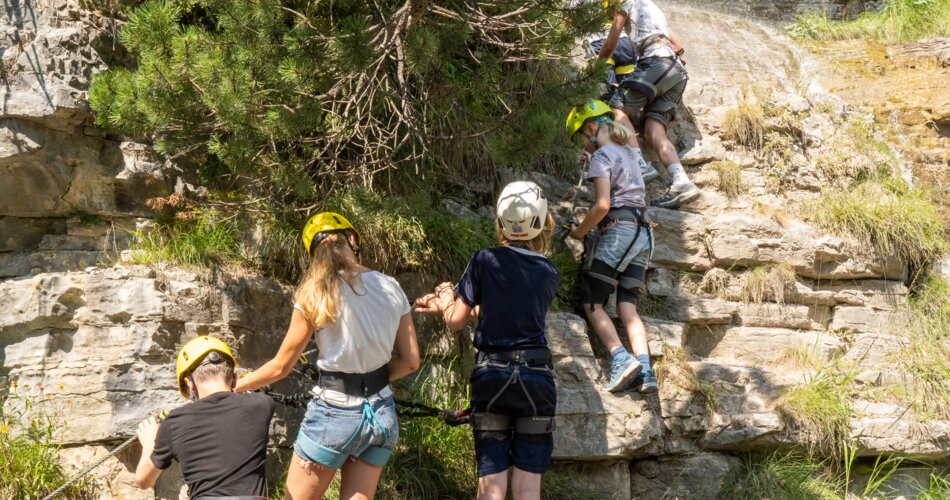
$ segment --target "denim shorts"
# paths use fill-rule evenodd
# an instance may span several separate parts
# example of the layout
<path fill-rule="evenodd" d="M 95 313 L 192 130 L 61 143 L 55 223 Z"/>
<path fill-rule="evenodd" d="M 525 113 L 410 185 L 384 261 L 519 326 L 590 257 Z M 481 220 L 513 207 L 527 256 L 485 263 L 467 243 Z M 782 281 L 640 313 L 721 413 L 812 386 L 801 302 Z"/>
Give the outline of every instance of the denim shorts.
<path fill-rule="evenodd" d="M 557 392 L 552 372 L 548 370 L 535 370 L 521 367 L 519 371 L 521 376 L 518 383 L 505 386 L 514 371 L 514 364 L 502 367 L 490 366 L 476 368 L 471 376 L 472 390 L 472 409 L 483 413 L 493 398 L 491 412 L 515 417 L 530 416 L 555 416 Z M 544 473 L 550 465 L 553 451 L 553 434 L 521 434 L 509 431 L 474 431 L 477 473 L 481 477 L 505 471 L 513 466 L 524 471 L 534 473 Z"/>
<path fill-rule="evenodd" d="M 326 402 L 323 398 L 315 397 L 309 403 L 294 446 L 295 453 L 305 459 L 333 469 L 342 467 L 348 457 L 353 457 L 375 466 L 382 467 L 387 463 L 392 453 L 392 449 L 398 440 L 398 427 L 397 414 L 394 401 L 391 397 L 372 401 L 365 401 L 362 405 L 355 407 L 340 407 Z"/>
<path fill-rule="evenodd" d="M 637 232 L 637 227 L 635 223 L 619 222 L 607 228 L 603 234 L 595 251 L 594 259 L 599 260 L 622 272 L 632 263 L 645 268 L 649 266 L 652 255 L 652 230 L 646 227 L 642 227 L 636 241 L 624 258 L 624 254 Z M 623 258 L 623 262 L 619 261 Z"/>

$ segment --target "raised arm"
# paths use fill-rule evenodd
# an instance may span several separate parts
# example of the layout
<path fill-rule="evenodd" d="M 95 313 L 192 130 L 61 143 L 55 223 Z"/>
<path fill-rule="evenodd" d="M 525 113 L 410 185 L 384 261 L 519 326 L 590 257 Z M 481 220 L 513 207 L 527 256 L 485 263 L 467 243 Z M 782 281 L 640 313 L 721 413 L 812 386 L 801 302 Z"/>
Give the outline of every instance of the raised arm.
<path fill-rule="evenodd" d="M 308 321 L 300 311 L 294 309 L 290 325 L 283 341 L 275 357 L 251 373 L 239 379 L 235 388 L 235 392 L 242 392 L 256 389 L 280 380 L 289 375 L 305 349 L 312 333 L 312 330 Z"/>
<path fill-rule="evenodd" d="M 607 37 L 597 57 L 602 60 L 606 60 L 611 57 L 617 46 L 620 36 L 620 34 L 627 22 L 627 13 L 623 11 L 618 11 L 614 17 Z"/>
<path fill-rule="evenodd" d="M 141 456 L 135 471 L 134 482 L 137 487 L 143 489 L 148 489 L 154 486 L 162 471 L 162 470 L 155 466 L 151 459 L 159 426 L 154 417 L 151 416 L 141 421 L 137 429 L 137 436 L 142 448 Z"/>
<path fill-rule="evenodd" d="M 414 324 L 410 312 L 401 317 L 395 340 L 395 346 L 399 354 L 392 357 L 389 363 L 389 380 L 394 381 L 418 370 L 420 362 L 420 356 Z"/>
<path fill-rule="evenodd" d="M 415 300 L 415 311 L 428 314 L 441 313 L 448 328 L 454 332 L 463 329 L 467 324 L 469 320 L 476 317 L 477 312 L 460 298 L 456 297 L 451 283 L 447 282 L 437 286 L 435 292 Z"/>

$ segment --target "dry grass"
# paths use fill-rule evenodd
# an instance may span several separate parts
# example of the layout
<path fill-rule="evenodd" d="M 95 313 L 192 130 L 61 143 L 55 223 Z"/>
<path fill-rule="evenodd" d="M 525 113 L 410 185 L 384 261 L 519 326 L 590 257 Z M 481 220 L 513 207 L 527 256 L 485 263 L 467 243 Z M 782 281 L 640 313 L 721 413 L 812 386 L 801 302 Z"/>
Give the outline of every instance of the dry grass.
<path fill-rule="evenodd" d="M 717 188 L 731 200 L 735 199 L 747 190 L 741 179 L 741 168 L 735 163 L 731 161 L 715 161 L 709 165 L 713 170 L 717 172 L 719 184 Z"/>
<path fill-rule="evenodd" d="M 714 385 L 702 382 L 689 364 L 689 355 L 683 348 L 667 347 L 662 358 L 655 366 L 655 372 L 661 387 L 671 384 L 686 390 L 698 397 L 702 402 L 706 409 L 712 412 L 721 410 L 722 406 L 718 396 L 718 390 Z"/>
<path fill-rule="evenodd" d="M 743 302 L 749 302 L 758 304 L 768 300 L 783 304 L 785 300 L 785 292 L 788 287 L 795 283 L 795 271 L 788 263 L 780 263 L 771 265 L 761 266 L 750 270 L 742 275 L 740 283 L 740 297 Z"/>
<path fill-rule="evenodd" d="M 761 148 L 764 143 L 766 113 L 761 104 L 747 93 L 743 93 L 735 109 L 728 110 L 724 118 L 723 129 L 725 137 L 745 146 L 753 148 Z"/>

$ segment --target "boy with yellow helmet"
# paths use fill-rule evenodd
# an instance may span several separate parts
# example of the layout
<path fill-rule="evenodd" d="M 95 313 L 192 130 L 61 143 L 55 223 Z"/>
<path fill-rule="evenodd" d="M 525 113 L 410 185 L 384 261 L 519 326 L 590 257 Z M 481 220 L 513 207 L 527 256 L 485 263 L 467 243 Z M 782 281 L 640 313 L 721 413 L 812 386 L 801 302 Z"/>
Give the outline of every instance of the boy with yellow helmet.
<path fill-rule="evenodd" d="M 160 425 L 154 418 L 147 418 L 139 424 L 137 434 L 142 447 L 142 455 L 135 471 L 135 484 L 144 489 L 153 487 L 163 469 L 169 468 L 173 459 L 178 461 L 191 498 L 220 497 L 264 498 L 266 494 L 265 462 L 270 422 L 275 410 L 275 402 L 265 394 L 237 394 L 233 391 L 236 381 L 234 355 L 226 343 L 214 337 L 200 336 L 186 343 L 179 352 L 176 362 L 177 386 L 181 394 L 193 402 L 171 411 Z"/>

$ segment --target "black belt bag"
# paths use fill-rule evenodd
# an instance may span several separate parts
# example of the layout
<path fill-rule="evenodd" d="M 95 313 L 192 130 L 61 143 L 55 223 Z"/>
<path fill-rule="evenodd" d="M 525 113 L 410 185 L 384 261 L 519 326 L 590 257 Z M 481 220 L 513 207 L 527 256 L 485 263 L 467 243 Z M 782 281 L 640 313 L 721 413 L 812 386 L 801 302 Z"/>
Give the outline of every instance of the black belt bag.
<path fill-rule="evenodd" d="M 490 363 L 521 364 L 531 367 L 540 367 L 552 368 L 552 358 L 551 351 L 547 348 L 535 348 L 533 349 L 528 349 L 493 352 L 478 351 L 476 358 L 476 363 L 482 365 Z"/>
<path fill-rule="evenodd" d="M 362 374 L 356 373 L 334 372 L 321 370 L 316 382 L 319 387 L 336 391 L 355 397 L 367 397 L 378 392 L 389 385 L 389 375 L 388 364 L 383 366 L 371 372 Z"/>

